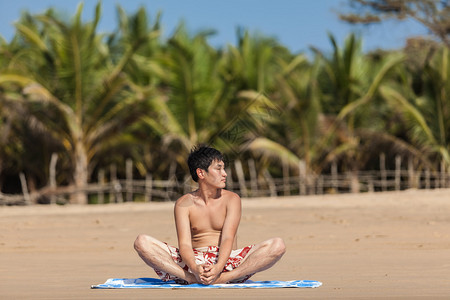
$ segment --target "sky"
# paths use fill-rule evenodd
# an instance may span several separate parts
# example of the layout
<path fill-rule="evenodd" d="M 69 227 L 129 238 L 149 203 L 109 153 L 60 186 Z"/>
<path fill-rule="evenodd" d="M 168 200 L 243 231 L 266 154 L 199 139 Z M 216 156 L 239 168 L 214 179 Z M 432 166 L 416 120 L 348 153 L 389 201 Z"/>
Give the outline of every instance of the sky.
<path fill-rule="evenodd" d="M 229 44 L 235 45 L 237 38 L 236 30 L 239 26 L 247 30 L 251 33 L 260 33 L 267 36 L 276 38 L 280 44 L 286 46 L 293 53 L 308 52 L 311 46 L 317 48 L 326 53 L 333 50 L 327 33 L 331 33 L 336 39 L 339 45 L 343 45 L 346 37 L 353 31 L 362 37 L 364 52 L 380 48 L 386 50 L 402 48 L 408 36 L 414 36 L 426 34 L 425 28 L 412 21 L 405 23 L 396 21 L 368 27 L 351 25 L 339 20 L 337 12 L 346 8 L 348 2 L 344 0 L 145 0 L 102 0 L 102 17 L 98 28 L 99 32 L 113 32 L 117 27 L 117 19 L 116 6 L 120 5 L 129 13 L 135 13 L 139 7 L 144 6 L 151 20 L 154 20 L 158 12 L 162 12 L 161 23 L 164 37 L 170 36 L 180 22 L 184 21 L 189 31 L 193 33 L 208 29 L 216 30 L 216 34 L 209 38 L 210 44 L 215 47 L 223 47 Z M 58 11 L 69 17 L 75 13 L 80 0 L 0 0 L 0 35 L 8 41 L 14 36 L 15 30 L 14 24 L 19 18 L 22 11 L 26 10 L 33 14 L 43 13 L 48 7 L 53 7 Z M 97 0 L 84 0 L 83 20 L 87 21 L 92 20 Z"/>

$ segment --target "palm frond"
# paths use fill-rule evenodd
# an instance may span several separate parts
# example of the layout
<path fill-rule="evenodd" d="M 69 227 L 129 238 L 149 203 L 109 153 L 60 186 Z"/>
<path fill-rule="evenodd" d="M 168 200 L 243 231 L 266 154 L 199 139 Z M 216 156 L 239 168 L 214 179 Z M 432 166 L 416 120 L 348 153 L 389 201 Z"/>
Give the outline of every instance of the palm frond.
<path fill-rule="evenodd" d="M 264 138 L 260 137 L 255 139 L 245 146 L 249 151 L 256 155 L 260 156 L 264 159 L 277 160 L 283 164 L 287 164 L 293 167 L 297 167 L 302 160 L 290 150 L 278 143 L 274 141 Z"/>

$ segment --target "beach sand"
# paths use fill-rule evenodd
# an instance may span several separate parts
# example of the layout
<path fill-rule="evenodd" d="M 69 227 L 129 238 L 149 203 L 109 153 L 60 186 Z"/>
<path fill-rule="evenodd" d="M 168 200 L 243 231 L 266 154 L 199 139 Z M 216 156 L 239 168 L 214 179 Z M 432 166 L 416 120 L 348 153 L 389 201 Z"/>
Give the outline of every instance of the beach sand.
<path fill-rule="evenodd" d="M 287 253 L 273 268 L 254 276 L 251 280 L 319 280 L 324 285 L 314 289 L 193 289 L 161 290 L 139 289 L 102 290 L 90 289 L 90 285 L 102 283 L 109 278 L 156 277 L 155 273 L 142 262 L 133 249 L 133 242 L 138 233 L 146 233 L 176 246 L 176 236 L 173 218 L 173 203 L 135 203 L 83 206 L 72 205 L 60 206 L 0 207 L 0 299 L 269 299 L 450 299 L 450 189 L 432 190 L 412 190 L 397 192 L 247 199 L 243 199 L 243 214 L 238 235 L 238 246 L 255 243 L 278 235 L 286 241 Z"/>

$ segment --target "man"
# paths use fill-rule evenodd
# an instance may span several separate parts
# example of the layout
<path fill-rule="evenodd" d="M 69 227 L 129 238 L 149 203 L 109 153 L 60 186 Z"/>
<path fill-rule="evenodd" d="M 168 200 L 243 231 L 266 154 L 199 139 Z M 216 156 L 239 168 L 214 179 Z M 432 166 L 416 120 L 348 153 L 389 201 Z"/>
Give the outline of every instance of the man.
<path fill-rule="evenodd" d="M 193 150 L 189 156 L 188 163 L 191 175 L 194 181 L 198 182 L 198 189 L 179 198 L 175 203 L 174 212 L 179 249 L 171 246 L 147 235 L 139 235 L 134 244 L 135 249 L 144 262 L 155 270 L 162 280 L 173 280 L 177 282 L 187 284 L 198 283 L 207 285 L 211 284 L 244 282 L 254 274 L 267 269 L 274 265 L 282 256 L 285 252 L 285 246 L 283 240 L 279 238 L 273 238 L 258 244 L 237 249 L 237 231 L 241 215 L 241 200 L 238 195 L 225 189 L 227 176 L 222 154 L 216 149 L 202 146 Z"/>

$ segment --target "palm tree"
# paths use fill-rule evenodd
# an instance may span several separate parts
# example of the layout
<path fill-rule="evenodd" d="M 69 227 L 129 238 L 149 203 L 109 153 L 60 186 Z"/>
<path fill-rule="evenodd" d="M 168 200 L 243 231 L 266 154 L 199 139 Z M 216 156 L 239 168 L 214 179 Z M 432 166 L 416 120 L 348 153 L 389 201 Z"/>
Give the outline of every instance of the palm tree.
<path fill-rule="evenodd" d="M 403 60 L 402 56 L 394 53 L 376 61 L 370 59 L 370 56 L 364 55 L 361 51 L 361 40 L 356 38 L 352 33 L 347 39 L 342 51 L 338 46 L 333 36 L 330 35 L 330 40 L 333 46 L 334 51 L 331 59 L 326 58 L 322 53 L 316 52 L 324 58 L 324 67 L 326 74 L 324 82 L 321 82 L 321 88 L 326 95 L 323 107 L 325 113 L 337 114 L 337 118 L 336 122 L 344 121 L 351 135 L 354 129 L 367 121 L 368 110 L 370 102 L 374 100 L 380 86 L 383 82 L 390 71 Z"/>
<path fill-rule="evenodd" d="M 201 142 L 206 143 L 215 126 L 214 121 L 207 126 L 203 126 L 207 119 L 214 109 L 214 103 L 220 103 L 224 96 L 221 85 L 217 75 L 217 68 L 218 54 L 216 50 L 209 46 L 206 40 L 208 33 L 200 33 L 192 37 L 187 33 L 184 24 L 180 24 L 173 36 L 169 39 L 167 45 L 158 51 L 152 64 L 153 69 L 146 72 L 155 74 L 156 80 L 150 84 L 144 85 L 148 88 L 157 90 L 157 94 L 147 101 L 151 111 L 142 121 L 147 126 L 140 130 L 148 132 L 148 127 L 152 133 L 147 137 L 151 139 L 150 143 L 154 145 L 156 152 L 164 153 L 165 159 L 154 158 L 159 163 L 146 162 L 153 165 L 153 169 L 161 171 L 167 169 L 171 161 L 176 161 L 179 165 L 184 166 L 185 158 L 194 145 Z"/>
<path fill-rule="evenodd" d="M 4 177 L 3 170 L 9 173 L 14 172 L 20 173 L 26 163 L 24 157 L 20 154 L 23 154 L 24 144 L 21 138 L 21 129 L 23 121 L 27 115 L 22 104 L 18 99 L 19 97 L 12 92 L 15 88 L 12 84 L 0 87 L 0 193 L 3 186 L 2 182 Z M 8 44 L 4 39 L 0 37 L 0 74 L 3 74 L 7 70 L 10 63 L 14 56 L 15 51 L 18 49 L 16 43 Z"/>
<path fill-rule="evenodd" d="M 274 80 L 275 76 L 280 70 L 276 60 L 290 56 L 289 51 L 278 43 L 274 38 L 268 37 L 257 33 L 251 34 L 246 30 L 238 27 L 237 34 L 237 46 L 228 45 L 227 51 L 224 54 L 224 64 L 223 66 L 225 79 L 232 80 L 237 86 L 237 90 L 252 90 L 270 95 L 276 88 L 276 84 Z"/>
<path fill-rule="evenodd" d="M 363 101 L 367 102 L 367 98 L 361 98 L 362 94 L 368 81 L 362 75 L 366 74 L 368 67 L 360 50 L 360 41 L 352 34 L 346 41 L 343 50 L 338 46 L 333 36 L 329 35 L 330 40 L 334 48 L 331 59 L 317 49 L 313 49 L 316 54 L 314 65 L 309 65 L 305 55 L 299 55 L 291 59 L 278 61 L 281 71 L 276 81 L 279 94 L 277 100 L 283 111 L 282 116 L 274 126 L 273 134 L 264 140 L 260 138 L 252 146 L 253 151 L 257 151 L 268 159 L 270 158 L 281 160 L 294 167 L 298 167 L 298 163 L 303 161 L 308 172 L 319 173 L 341 150 L 348 153 L 355 147 L 357 139 L 354 135 L 353 131 L 355 120 L 355 115 L 350 115 L 345 111 L 338 120 L 334 117 L 342 110 Z M 335 134 L 339 128 L 342 133 L 342 122 L 345 118 L 346 127 L 350 130 L 345 134 Z M 342 140 L 338 140 L 337 137 L 346 137 Z"/>
<path fill-rule="evenodd" d="M 226 68 L 230 62 L 228 54 L 213 48 L 209 45 L 207 39 L 209 32 L 200 32 L 193 35 L 189 34 L 184 24 L 180 24 L 173 36 L 169 39 L 167 48 L 162 51 L 166 54 L 158 60 L 165 72 L 159 72 L 161 81 L 158 87 L 160 96 L 150 100 L 151 112 L 144 120 L 156 135 L 161 152 L 166 158 L 158 161 L 159 170 L 167 169 L 167 164 L 171 161 L 176 161 L 180 166 L 185 167 L 185 159 L 192 147 L 198 144 L 210 144 L 220 148 L 229 155 L 237 152 L 245 140 L 241 134 L 234 134 L 243 126 L 253 126 L 257 119 L 261 118 L 259 109 L 263 105 L 270 105 L 268 99 L 263 95 L 251 90 L 239 90 L 240 82 L 235 75 Z M 247 122 L 249 116 L 255 117 L 251 122 Z"/>
<path fill-rule="evenodd" d="M 242 95 L 248 95 L 247 100 L 236 97 L 233 101 L 233 106 L 239 108 L 243 105 L 247 110 L 238 109 L 236 114 L 232 114 L 236 122 L 230 127 L 229 132 L 233 132 L 232 136 L 238 136 L 235 142 L 233 151 L 234 155 L 238 154 L 247 158 L 256 158 L 259 172 L 263 173 L 267 170 L 269 162 L 282 158 L 282 162 L 293 161 L 298 162 L 298 158 L 287 148 L 271 138 L 275 136 L 271 133 L 279 120 L 283 118 L 286 108 L 283 103 L 279 101 L 280 88 L 278 84 L 278 74 L 285 72 L 279 61 L 287 61 L 291 56 L 290 52 L 273 38 L 262 35 L 258 33 L 251 34 L 240 27 L 237 31 L 237 46 L 229 45 L 224 53 L 222 67 L 223 80 L 229 82 Z M 230 145 L 230 140 L 225 142 Z"/>
<path fill-rule="evenodd" d="M 450 87 L 447 82 L 450 77 L 450 55 L 447 47 L 442 46 L 439 50 L 434 53 L 425 63 L 423 69 L 416 71 L 419 76 L 417 82 L 413 84 L 409 73 L 404 70 L 403 76 L 406 80 L 396 85 L 386 86 L 381 89 L 382 95 L 392 106 L 393 110 L 399 112 L 405 125 L 408 130 L 408 142 L 417 150 L 418 154 L 416 158 L 423 163 L 431 164 L 440 160 L 444 161 L 447 168 L 450 166 L 450 137 L 448 133 L 450 132 L 450 101 L 449 97 L 450 93 Z M 436 163 L 434 163 L 436 170 L 437 168 Z"/>
<path fill-rule="evenodd" d="M 104 36 L 97 33 L 96 28 L 101 16 L 101 3 L 96 6 L 94 20 L 89 23 L 82 23 L 81 16 L 83 5 L 79 5 L 74 19 L 69 23 L 63 21 L 50 9 L 43 15 L 32 17 L 26 14 L 16 26 L 20 35 L 22 50 L 15 54 L 15 65 L 0 76 L 0 83 L 13 82 L 23 87 L 22 92 L 30 109 L 45 125 L 48 131 L 64 148 L 64 154 L 73 167 L 73 181 L 77 191 L 73 200 L 78 203 L 87 203 L 87 198 L 81 189 L 87 184 L 89 175 L 93 168 L 92 161 L 95 156 L 100 154 L 103 143 L 115 138 L 125 129 L 138 120 L 145 111 L 143 107 L 144 99 L 127 91 L 129 81 L 123 70 L 140 47 L 158 34 L 158 24 L 148 28 L 145 10 L 141 9 L 129 20 L 131 32 L 123 32 L 114 46 L 104 43 Z M 116 41 L 115 36 L 111 36 L 110 41 Z M 126 34 L 133 34 L 128 39 Z M 121 51 L 112 51 L 117 48 Z"/>
<path fill-rule="evenodd" d="M 380 137 L 380 108 L 372 104 L 378 100 L 378 88 L 386 80 L 389 72 L 403 60 L 400 56 L 390 55 L 377 61 L 362 53 L 360 47 L 361 42 L 352 34 L 346 41 L 342 50 L 337 44 L 334 37 L 330 35 L 330 40 L 335 50 L 330 57 L 313 48 L 316 54 L 314 65 L 309 65 L 305 57 L 300 55 L 286 62 L 279 60 L 282 71 L 276 82 L 279 89 L 279 102 L 283 112 L 282 116 L 272 129 L 276 129 L 265 139 L 261 138 L 254 142 L 253 150 L 263 154 L 267 158 L 280 159 L 294 167 L 298 167 L 298 163 L 304 163 L 307 172 L 320 173 L 334 161 L 339 160 L 343 169 L 348 168 L 352 172 L 355 182 L 357 182 L 357 170 L 367 157 L 362 150 L 365 142 L 375 136 Z M 384 140 L 391 138 L 385 135 Z"/>
<path fill-rule="evenodd" d="M 15 152 L 15 143 L 12 142 L 13 135 L 13 123 L 15 120 L 15 108 L 14 102 L 10 101 L 6 95 L 0 90 L 0 176 L 2 173 L 3 167 L 8 160 L 7 157 L 11 154 Z M 0 180 L 0 193 L 2 185 Z"/>
<path fill-rule="evenodd" d="M 267 124 L 264 136 L 258 137 L 251 143 L 249 147 L 254 154 L 260 156 L 261 161 L 280 161 L 283 166 L 290 166 L 297 169 L 300 163 L 304 163 L 307 174 L 311 169 L 311 162 L 314 158 L 315 154 L 314 146 L 318 137 L 319 123 L 321 110 L 320 103 L 320 93 L 317 82 L 319 66 L 320 61 L 317 58 L 313 65 L 310 65 L 307 58 L 303 53 L 288 59 L 279 58 L 277 62 L 281 70 L 275 78 L 275 82 L 278 88 L 273 98 L 277 105 L 280 113 L 274 121 Z"/>
<path fill-rule="evenodd" d="M 342 52 L 335 40 L 330 34 L 330 40 L 334 47 L 334 52 L 330 60 L 315 48 L 317 55 L 314 65 L 307 67 L 306 60 L 303 56 L 296 57 L 289 64 L 283 63 L 283 71 L 277 81 L 284 109 L 283 117 L 279 120 L 278 135 L 264 141 L 260 139 L 254 144 L 253 149 L 270 156 L 280 158 L 284 157 L 285 162 L 289 156 L 291 165 L 297 165 L 303 157 L 307 172 L 321 173 L 323 168 L 339 157 L 342 161 L 342 167 L 350 166 L 355 182 L 357 177 L 358 163 L 363 158 L 358 158 L 361 147 L 361 133 L 360 128 L 368 127 L 377 128 L 370 122 L 375 118 L 367 117 L 368 112 L 374 112 L 370 105 L 376 95 L 377 90 L 389 71 L 401 61 L 401 57 L 391 57 L 376 64 L 370 61 L 366 61 L 364 56 L 360 51 L 360 42 L 352 34 L 347 40 Z M 363 137 L 367 137 L 369 131 L 365 130 Z M 296 67 L 303 65 L 300 69 Z"/>

